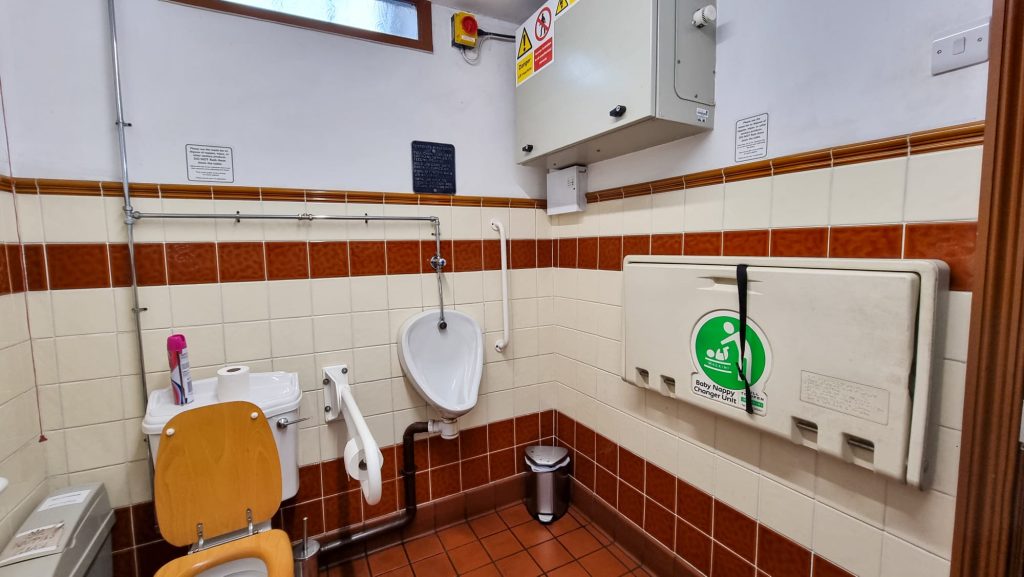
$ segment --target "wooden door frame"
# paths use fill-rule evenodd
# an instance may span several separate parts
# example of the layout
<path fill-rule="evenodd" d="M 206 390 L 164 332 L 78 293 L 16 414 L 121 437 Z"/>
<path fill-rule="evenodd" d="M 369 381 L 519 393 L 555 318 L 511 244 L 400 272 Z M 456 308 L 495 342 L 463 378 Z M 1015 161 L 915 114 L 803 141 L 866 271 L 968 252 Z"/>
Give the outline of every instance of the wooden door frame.
<path fill-rule="evenodd" d="M 965 404 L 951 571 L 952 577 L 1015 577 L 1021 575 L 1021 541 L 1024 536 L 1019 513 L 1021 488 L 1019 474 L 1023 467 L 1018 439 L 1024 398 L 1024 0 L 994 0 L 991 31 L 988 96 L 976 267 L 977 273 L 972 307 Z"/>

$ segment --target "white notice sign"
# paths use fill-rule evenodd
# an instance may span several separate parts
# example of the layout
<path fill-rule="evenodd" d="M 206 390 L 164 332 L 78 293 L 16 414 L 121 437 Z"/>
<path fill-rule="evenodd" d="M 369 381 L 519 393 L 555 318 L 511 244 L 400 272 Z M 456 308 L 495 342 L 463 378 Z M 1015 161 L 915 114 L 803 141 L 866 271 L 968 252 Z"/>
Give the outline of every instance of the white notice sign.
<path fill-rule="evenodd" d="M 759 115 L 742 119 L 736 122 L 735 145 L 735 162 L 744 162 L 768 157 L 768 123 L 769 115 L 765 113 Z"/>
<path fill-rule="evenodd" d="M 230 183 L 234 182 L 233 169 L 233 155 L 231 147 L 186 144 L 187 176 L 189 181 L 210 182 L 223 182 Z"/>

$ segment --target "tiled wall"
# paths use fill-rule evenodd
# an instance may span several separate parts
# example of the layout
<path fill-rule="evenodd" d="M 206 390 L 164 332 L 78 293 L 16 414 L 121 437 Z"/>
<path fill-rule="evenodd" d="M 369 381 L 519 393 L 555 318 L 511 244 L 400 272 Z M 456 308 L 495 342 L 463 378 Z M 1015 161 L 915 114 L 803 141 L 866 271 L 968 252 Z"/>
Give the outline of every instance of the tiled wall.
<path fill-rule="evenodd" d="M 14 203 L 9 179 L 0 175 L 0 477 L 6 478 L 11 484 L 0 496 L 0 544 L 6 542 L 46 491 L 46 461 L 43 445 L 40 441 L 39 415 L 33 371 L 24 288 L 25 284 Z"/>
<path fill-rule="evenodd" d="M 476 318 L 484 328 L 486 363 L 479 407 L 462 419 L 457 462 L 431 463 L 418 489 L 431 499 L 484 482 L 501 477 L 510 449 L 490 442 L 490 432 L 510 427 L 518 445 L 518 418 L 557 408 L 564 421 L 562 441 L 578 450 L 576 479 L 642 529 L 701 569 L 694 542 L 710 546 L 710 574 L 756 566 L 771 577 L 804 574 L 774 568 L 756 553 L 766 543 L 781 542 L 822 569 L 833 564 L 860 576 L 941 575 L 948 570 L 964 377 L 980 159 L 976 130 L 955 129 L 941 138 L 914 135 L 593 193 L 587 212 L 549 219 L 533 201 L 359 193 L 134 184 L 138 211 L 439 215 L 450 265 L 445 275 L 446 302 Z M 939 419 L 936 479 L 930 491 L 919 492 L 661 396 L 634 388 L 621 380 L 621 258 L 653 253 L 905 258 L 940 258 L 952 264 L 954 291 L 944 317 L 948 330 Z M 432 415 L 402 377 L 394 346 L 399 325 L 413 313 L 436 305 L 436 277 L 423 265 L 433 251 L 429 227 L 411 223 L 321 223 L 152 220 L 137 225 L 147 380 L 151 389 L 166 385 L 164 338 L 173 331 L 188 335 L 196 377 L 209 376 L 224 363 L 245 363 L 257 370 L 296 370 L 304 386 L 300 443 L 304 494 L 284 507 L 282 524 L 312 510 L 325 530 L 341 525 L 327 510 L 347 491 L 331 489 L 345 428 L 323 424 L 317 374 L 324 365 L 346 363 L 373 433 L 383 446 L 398 444 L 406 424 Z M 55 485 L 102 479 L 119 507 L 119 518 L 136 527 L 118 542 L 124 560 L 140 546 L 159 547 L 152 532 L 145 532 L 149 482 L 139 424 L 143 409 L 127 286 L 125 236 L 116 184 L 15 179 L 15 198 L 24 246 L 27 308 L 49 474 Z M 513 344 L 502 355 L 491 346 L 501 329 L 497 239 L 488 222 L 496 216 L 510 231 Z M 667 479 L 712 508 L 711 526 L 659 498 L 657 481 Z M 601 460 L 600 443 L 616 448 L 616 464 Z M 713 520 L 733 520 L 748 542 Z M 485 453 L 472 443 L 488 432 Z M 635 477 L 628 463 L 639 463 L 644 475 Z"/>
<path fill-rule="evenodd" d="M 557 407 L 568 429 L 575 423 L 576 438 L 558 436 L 578 450 L 577 479 L 602 499 L 710 575 L 754 574 L 754 563 L 768 575 L 809 575 L 811 553 L 859 576 L 936 576 L 948 573 L 955 499 L 978 196 L 981 152 L 977 146 L 913 152 L 905 144 L 901 156 L 773 175 L 770 162 L 761 177 L 729 181 L 729 171 L 687 179 L 683 189 L 651 192 L 651 184 L 602 193 L 585 213 L 559 216 L 551 222 L 558 252 L 554 294 L 555 356 L 553 380 L 559 383 Z M 633 387 L 621 380 L 622 258 L 623 254 L 662 254 L 908 258 L 939 258 L 952 264 L 952 291 L 948 309 L 941 312 L 947 333 L 936 429 L 935 478 L 930 490 L 919 491 L 655 393 Z M 688 518 L 686 511 L 663 506 L 670 493 L 657 498 L 665 474 L 675 477 L 705 510 L 701 519 Z M 764 540 L 776 547 L 781 536 L 799 556 L 799 568 L 768 569 Z M 619 449 L 618 471 L 591 446 L 593 433 Z M 713 501 L 716 521 L 727 510 L 722 522 L 744 529 L 722 538 L 720 524 L 710 524 Z M 624 472 L 623 453 L 641 464 Z M 655 475 L 644 476 L 643 461 Z"/>

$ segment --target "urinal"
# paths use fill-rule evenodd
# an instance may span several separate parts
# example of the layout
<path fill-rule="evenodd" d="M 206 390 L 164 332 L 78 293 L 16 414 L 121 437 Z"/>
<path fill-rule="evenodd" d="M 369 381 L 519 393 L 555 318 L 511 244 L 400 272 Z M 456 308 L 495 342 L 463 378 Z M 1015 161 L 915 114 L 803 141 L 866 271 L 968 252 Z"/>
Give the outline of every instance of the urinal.
<path fill-rule="evenodd" d="M 447 328 L 442 328 L 439 310 L 429 310 L 416 315 L 407 320 L 401 328 L 398 345 L 399 360 L 406 376 L 420 395 L 438 411 L 448 426 L 441 429 L 442 435 L 449 438 L 457 435 L 456 419 L 470 411 L 477 403 L 483 364 L 483 340 L 481 328 L 471 317 L 458 311 L 447 310 L 443 313 Z"/>

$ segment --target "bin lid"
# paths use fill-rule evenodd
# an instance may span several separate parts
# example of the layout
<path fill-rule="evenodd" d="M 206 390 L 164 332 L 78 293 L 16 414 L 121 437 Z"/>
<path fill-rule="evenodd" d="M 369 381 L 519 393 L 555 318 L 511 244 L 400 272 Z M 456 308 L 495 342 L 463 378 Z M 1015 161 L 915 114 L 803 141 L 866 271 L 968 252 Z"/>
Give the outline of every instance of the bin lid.
<path fill-rule="evenodd" d="M 297 409 L 301 400 L 301 391 L 297 373 L 276 372 L 250 373 L 250 390 L 245 400 L 257 405 L 269 419 Z M 220 402 L 217 396 L 217 379 L 217 377 L 193 381 L 195 399 L 187 405 L 176 405 L 170 388 L 160 389 L 150 394 L 145 417 L 142 424 L 142 429 L 145 434 L 160 434 L 171 418 L 180 413 L 195 408 Z"/>
<path fill-rule="evenodd" d="M 554 468 L 563 464 L 568 461 L 568 449 L 564 447 L 548 446 L 531 446 L 526 448 L 526 460 L 528 465 L 543 468 Z"/>

